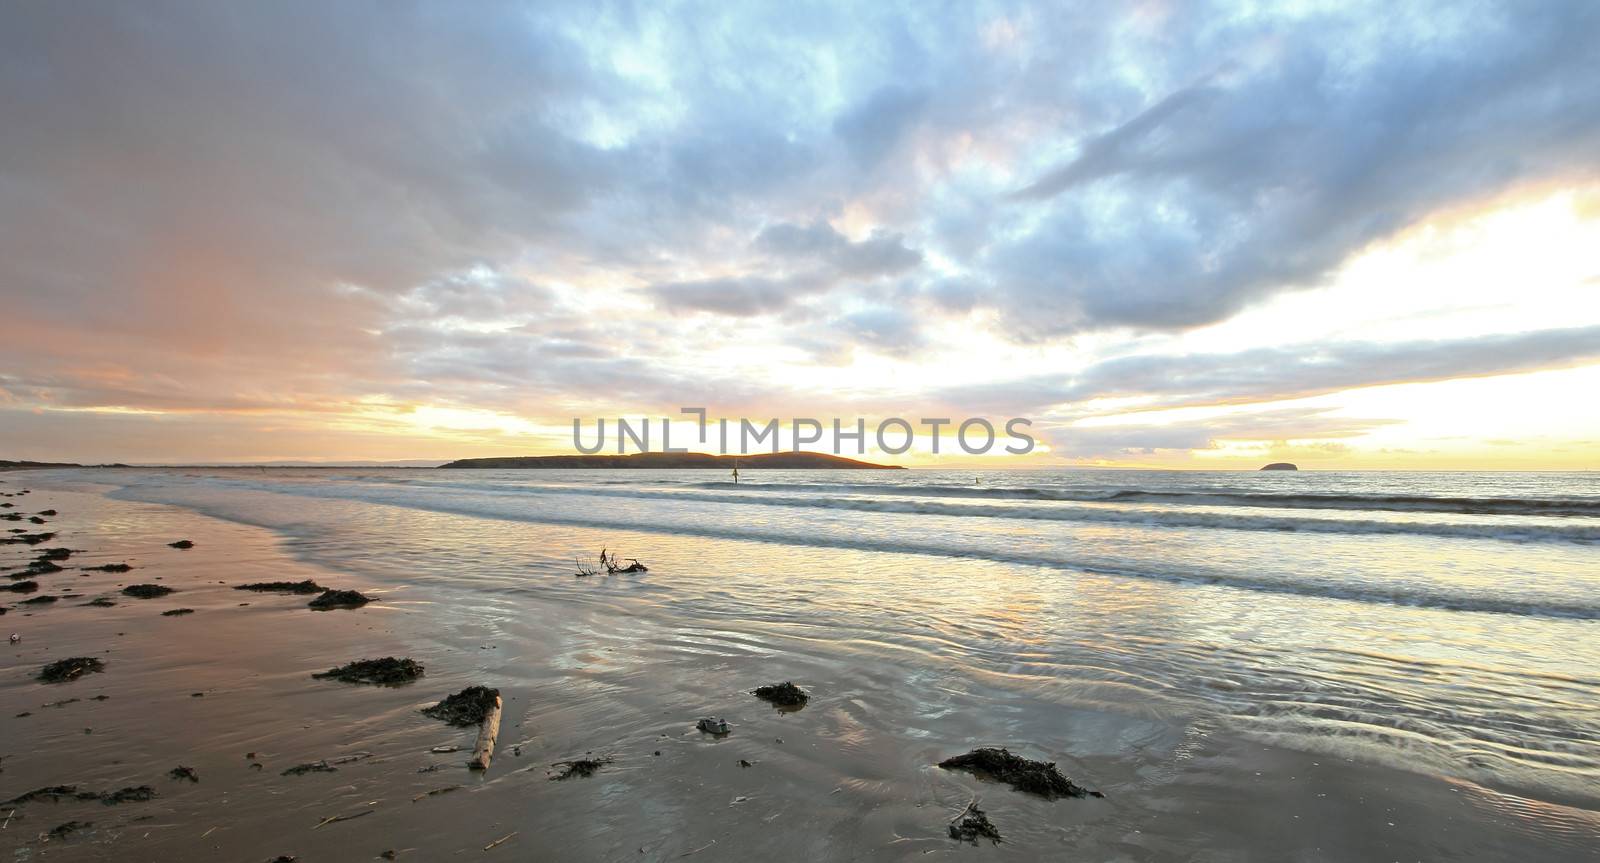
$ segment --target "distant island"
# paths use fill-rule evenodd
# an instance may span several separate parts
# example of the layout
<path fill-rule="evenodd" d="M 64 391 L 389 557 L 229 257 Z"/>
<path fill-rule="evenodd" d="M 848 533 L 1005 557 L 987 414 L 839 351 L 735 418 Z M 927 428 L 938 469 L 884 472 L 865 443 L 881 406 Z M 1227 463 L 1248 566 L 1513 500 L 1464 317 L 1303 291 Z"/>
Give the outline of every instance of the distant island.
<path fill-rule="evenodd" d="M 868 470 L 905 469 L 901 466 L 876 464 L 828 454 L 809 452 L 785 452 L 744 455 L 717 455 L 698 453 L 645 452 L 625 455 L 572 455 L 474 458 L 457 460 L 441 465 L 440 469 L 709 469 L 730 470 L 736 467 L 743 469 L 863 469 Z"/>
<path fill-rule="evenodd" d="M 56 463 L 25 461 L 0 460 L 0 470 L 14 470 L 82 467 L 82 465 L 71 463 Z"/>
<path fill-rule="evenodd" d="M 1297 464 L 1283 462 L 1281 463 L 1274 463 L 1268 464 L 1261 468 L 1262 471 L 1298 471 Z"/>

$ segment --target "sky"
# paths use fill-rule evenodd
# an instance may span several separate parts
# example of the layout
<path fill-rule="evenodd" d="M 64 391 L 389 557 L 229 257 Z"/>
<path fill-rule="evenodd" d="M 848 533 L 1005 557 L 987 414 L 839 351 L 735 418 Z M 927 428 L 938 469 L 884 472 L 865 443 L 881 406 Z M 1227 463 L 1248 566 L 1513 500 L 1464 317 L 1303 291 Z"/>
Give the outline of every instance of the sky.
<path fill-rule="evenodd" d="M 925 437 L 896 463 L 1231 468 L 1284 460 L 1319 469 L 1600 469 L 1600 50 L 1600 5 L 1592 2 L 832 3 L 31 2 L 0 0 L 0 458 L 135 463 L 390 460 L 571 453 L 573 418 L 672 417 L 695 405 L 718 417 L 912 418 L 1028 417 L 1039 446 L 1026 457 L 934 455 Z"/>

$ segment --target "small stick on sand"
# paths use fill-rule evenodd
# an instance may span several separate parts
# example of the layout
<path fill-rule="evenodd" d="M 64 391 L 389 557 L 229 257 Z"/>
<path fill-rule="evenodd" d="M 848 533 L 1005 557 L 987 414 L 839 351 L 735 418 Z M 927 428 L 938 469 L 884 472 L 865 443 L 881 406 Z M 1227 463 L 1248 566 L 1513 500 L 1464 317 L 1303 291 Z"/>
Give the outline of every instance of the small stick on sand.
<path fill-rule="evenodd" d="M 480 727 L 480 732 L 472 758 L 467 765 L 472 769 L 486 771 L 492 758 L 498 734 L 502 709 L 502 698 L 496 695 L 492 706 L 485 717 Z"/>
<path fill-rule="evenodd" d="M 464 787 L 460 785 L 452 785 L 424 792 L 412 798 L 413 803 L 431 796 L 435 796 L 451 792 Z"/>
<path fill-rule="evenodd" d="M 717 840 L 715 838 L 705 845 L 687 852 L 678 855 L 680 858 L 687 857 L 705 850 L 716 844 Z"/>
<path fill-rule="evenodd" d="M 331 816 L 325 819 L 315 826 L 313 830 L 317 829 L 328 824 L 350 820 L 372 814 L 375 810 L 369 809 L 356 814 Z"/>
<path fill-rule="evenodd" d="M 518 835 L 518 832 L 514 832 L 492 842 L 484 847 L 484 851 L 490 850 L 499 845 Z"/>

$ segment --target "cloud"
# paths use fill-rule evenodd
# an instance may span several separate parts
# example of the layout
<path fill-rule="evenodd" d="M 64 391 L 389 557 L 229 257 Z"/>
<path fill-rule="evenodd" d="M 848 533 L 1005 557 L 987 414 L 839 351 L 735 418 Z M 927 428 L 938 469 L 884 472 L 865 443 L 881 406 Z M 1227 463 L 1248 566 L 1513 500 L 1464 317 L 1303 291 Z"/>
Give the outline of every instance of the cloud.
<path fill-rule="evenodd" d="M 1039 435 L 1050 447 L 1054 457 L 1099 460 L 1127 460 L 1146 456 L 1180 454 L 1219 449 L 1222 441 L 1282 444 L 1289 441 L 1312 441 L 1324 452 L 1336 452 L 1342 445 L 1336 439 L 1356 437 L 1399 421 L 1385 418 L 1358 418 L 1339 416 L 1326 409 L 1310 408 L 1290 408 L 1243 413 L 1199 422 L 1188 422 L 1159 425 L 1140 424 L 1073 426 L 1042 430 Z"/>
<path fill-rule="evenodd" d="M 898 274 L 914 268 L 923 261 L 921 253 L 906 246 L 902 234 L 876 230 L 867 240 L 852 242 L 825 222 L 818 221 L 806 226 L 784 223 L 768 226 L 756 237 L 755 246 L 782 258 L 816 261 L 842 277 L 859 278 L 873 278 Z"/>
<path fill-rule="evenodd" d="M 1533 8 L 1511 5 L 1403 15 L 1382 11 L 1307 20 L 1235 19 L 1177 46 L 1179 68 L 1221 55 L 1224 67 L 1151 96 L 1124 121 L 1082 139 L 1071 159 L 1040 174 L 1015 195 L 1021 208 L 1041 209 L 1032 226 L 987 252 L 983 262 L 996 284 L 994 302 L 1020 330 L 1037 339 L 1107 327 L 1176 331 L 1220 321 L 1267 295 L 1317 285 L 1348 256 L 1433 212 L 1544 178 L 1595 176 L 1600 165 L 1600 91 L 1589 85 L 1600 73 L 1591 39 L 1600 34 L 1600 10 L 1589 3 L 1554 3 Z M 1170 21 L 1172 34 L 1193 21 Z"/>
<path fill-rule="evenodd" d="M 765 271 L 795 269 L 788 275 L 773 277 L 753 273 L 749 275 L 666 282 L 650 286 L 649 291 L 660 306 L 671 311 L 700 311 L 736 317 L 750 317 L 781 312 L 803 298 L 831 291 L 842 285 L 867 282 L 903 273 L 921 264 L 921 253 L 906 246 L 902 235 L 879 231 L 864 240 L 853 242 L 822 220 L 805 225 L 782 223 L 766 226 L 751 243 L 751 248 L 762 255 L 753 268 Z"/>
<path fill-rule="evenodd" d="M 385 398 L 563 416 L 574 403 L 831 398 L 803 378 L 865 351 L 911 367 L 931 346 L 927 330 L 969 325 L 1065 371 L 977 388 L 972 402 L 1052 405 L 1118 392 L 1169 404 L 1232 402 L 1401 379 L 1435 379 L 1580 361 L 1578 332 L 1541 347 L 1514 336 L 1476 346 L 1332 344 L 1188 358 L 1131 357 L 1091 364 L 1071 347 L 1084 338 L 1113 354 L 1139 349 L 1130 332 L 1186 330 L 1320 280 L 1356 252 L 1438 212 L 1521 186 L 1600 176 L 1600 11 L 1591 3 L 1246 8 L 1235 4 L 1048 11 L 1026 3 L 878 6 L 495 4 L 463 10 L 383 2 L 214 4 L 159 0 L 144 4 L 24 3 L 0 27 L 0 366 L 7 405 L 233 412 L 293 410 L 332 416 Z M 946 388 L 911 373 L 883 383 L 906 405 L 943 399 Z"/>
<path fill-rule="evenodd" d="M 1225 354 L 1153 354 L 1128 356 L 1102 361 L 1068 374 L 1043 374 L 975 387 L 949 388 L 943 398 L 998 411 L 1030 411 L 1109 398 L 1141 398 L 1140 408 L 1164 408 L 1297 399 L 1365 387 L 1499 375 L 1577 366 L 1600 361 L 1600 325 L 1453 339 L 1392 343 L 1358 342 L 1323 343 L 1261 348 Z"/>
<path fill-rule="evenodd" d="M 879 88 L 860 103 L 838 117 L 834 124 L 834 130 L 845 143 L 849 151 L 860 164 L 870 167 L 882 161 L 903 142 L 928 102 L 927 94 L 893 85 Z"/>

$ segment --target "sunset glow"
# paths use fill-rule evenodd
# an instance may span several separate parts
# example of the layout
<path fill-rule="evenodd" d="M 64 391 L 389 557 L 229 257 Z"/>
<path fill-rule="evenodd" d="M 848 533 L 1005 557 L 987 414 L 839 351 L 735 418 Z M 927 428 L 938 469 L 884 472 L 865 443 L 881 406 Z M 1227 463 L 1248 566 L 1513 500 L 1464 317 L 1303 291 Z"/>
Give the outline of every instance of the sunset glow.
<path fill-rule="evenodd" d="M 1005 464 L 1236 468 L 1280 458 L 1315 468 L 1600 468 L 1600 315 L 1600 116 L 1580 27 L 1464 10 L 1379 23 L 1288 7 L 1210 15 L 1205 31 L 1167 4 L 1141 4 L 1068 37 L 1032 10 L 991 7 L 919 22 L 716 8 L 694 26 L 660 14 L 454 16 L 446 9 L 326 10 L 325 37 L 368 48 L 357 62 L 334 62 L 267 4 L 179 16 L 141 7 L 16 9 L 0 61 L 0 286 L 6 311 L 0 362 L 0 456 L 40 460 L 153 462 L 370 461 L 570 452 L 573 418 L 670 415 L 696 404 L 721 417 L 1032 417 L 1042 446 Z M 890 462 L 963 464 L 924 445 Z M 1503 87 L 1473 96 L 1471 82 L 1504 67 Z"/>

